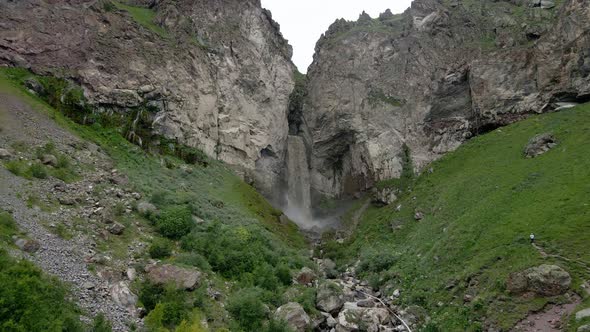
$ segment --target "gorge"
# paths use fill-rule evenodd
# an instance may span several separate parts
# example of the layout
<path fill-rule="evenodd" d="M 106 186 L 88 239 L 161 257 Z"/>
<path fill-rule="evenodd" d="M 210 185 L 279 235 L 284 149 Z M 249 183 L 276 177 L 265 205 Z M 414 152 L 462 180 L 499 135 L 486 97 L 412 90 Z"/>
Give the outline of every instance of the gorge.
<path fill-rule="evenodd" d="M 27 301 L 0 312 L 0 330 L 12 323 L 24 330 L 51 330 L 50 319 L 33 319 L 23 313 L 55 316 L 54 330 L 104 331 L 96 327 L 111 324 L 114 331 L 311 331 L 332 332 L 375 331 L 589 331 L 590 317 L 584 311 L 590 304 L 590 253 L 587 249 L 590 157 L 588 153 L 590 85 L 590 0 L 416 0 L 400 15 L 385 9 L 377 18 L 363 12 L 356 21 L 337 19 L 316 43 L 313 62 L 305 75 L 292 63 L 292 49 L 269 11 L 257 0 L 0 0 L 0 280 L 0 300 Z M 16 286 L 23 297 L 11 295 Z M 30 310 L 26 305 L 50 308 Z"/>

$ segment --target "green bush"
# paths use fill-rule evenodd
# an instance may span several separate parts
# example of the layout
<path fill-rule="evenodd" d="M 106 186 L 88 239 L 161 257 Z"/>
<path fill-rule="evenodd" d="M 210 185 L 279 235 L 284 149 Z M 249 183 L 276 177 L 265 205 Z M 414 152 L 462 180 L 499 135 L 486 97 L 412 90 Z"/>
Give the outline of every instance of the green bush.
<path fill-rule="evenodd" d="M 371 250 L 367 250 L 361 254 L 360 262 L 358 269 L 358 271 L 362 273 L 364 272 L 377 273 L 388 269 L 396 262 L 398 257 L 394 254 L 390 252 L 382 251 Z"/>
<path fill-rule="evenodd" d="M 141 303 L 148 310 L 149 314 L 145 321 L 148 327 L 154 330 L 162 327 L 173 328 L 187 318 L 191 308 L 190 302 L 187 301 L 187 293 L 181 290 L 177 290 L 174 286 L 166 287 L 145 282 L 140 287 L 139 299 Z"/>
<path fill-rule="evenodd" d="M 266 309 L 262 300 L 263 292 L 260 288 L 245 288 L 232 295 L 228 302 L 227 308 L 232 316 L 245 331 L 258 331 L 262 329 L 264 321 L 266 317 Z"/>
<path fill-rule="evenodd" d="M 148 250 L 150 257 L 155 259 L 159 259 L 166 258 L 170 256 L 172 252 L 172 244 L 169 240 L 163 239 L 155 239 L 151 244 Z"/>
<path fill-rule="evenodd" d="M 33 163 L 29 168 L 27 172 L 33 177 L 40 179 L 45 179 L 49 176 L 48 175 L 46 168 L 42 164 L 38 163 Z"/>
<path fill-rule="evenodd" d="M 176 257 L 176 262 L 182 264 L 195 267 L 202 271 L 208 271 L 212 269 L 206 258 L 201 255 L 201 254 L 193 252 L 188 253 L 182 253 Z"/>
<path fill-rule="evenodd" d="M 292 284 L 292 277 L 291 270 L 288 265 L 287 265 L 283 263 L 283 264 L 278 265 L 275 272 L 278 279 L 282 284 L 287 286 Z"/>
<path fill-rule="evenodd" d="M 104 314 L 100 313 L 94 318 L 92 327 L 90 331 L 91 332 L 110 332 L 112 331 L 112 327 L 110 321 L 109 321 L 105 318 Z"/>
<path fill-rule="evenodd" d="M 4 164 L 6 169 L 12 173 L 17 176 L 23 176 L 25 169 L 24 171 L 24 166 L 22 162 L 17 160 L 13 160 L 9 161 Z"/>
<path fill-rule="evenodd" d="M 280 320 L 276 320 L 272 319 L 264 329 L 263 331 L 266 332 L 292 332 L 293 330 L 289 328 L 288 324 L 284 321 Z"/>
<path fill-rule="evenodd" d="M 65 300 L 68 296 L 66 289 L 56 279 L 43 275 L 42 271 L 26 260 L 16 262 L 4 252 L 0 250 L 0 330 L 5 331 L 84 331 L 79 319 L 79 314 L 75 306 Z"/>
<path fill-rule="evenodd" d="M 14 235 L 18 232 L 17 224 L 9 213 L 5 212 L 0 209 L 0 240 L 4 241 L 4 242 L 8 243 L 12 242 L 12 235 Z"/>
<path fill-rule="evenodd" d="M 166 237 L 173 239 L 177 239 L 189 233 L 193 225 L 191 209 L 186 206 L 172 206 L 162 210 L 159 216 L 155 217 L 155 225 L 159 233 Z"/>

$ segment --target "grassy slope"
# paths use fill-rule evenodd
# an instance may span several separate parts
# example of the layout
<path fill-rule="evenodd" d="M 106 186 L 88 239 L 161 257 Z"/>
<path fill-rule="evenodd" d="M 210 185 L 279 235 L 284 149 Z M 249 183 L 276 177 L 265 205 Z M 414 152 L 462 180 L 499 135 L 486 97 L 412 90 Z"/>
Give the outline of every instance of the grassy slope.
<path fill-rule="evenodd" d="M 475 138 L 457 150 L 433 164 L 434 173 L 421 175 L 412 191 L 393 205 L 402 204 L 402 211 L 396 212 L 392 206 L 381 208 L 370 208 L 364 215 L 354 238 L 342 248 L 332 245 L 331 255 L 335 257 L 369 257 L 368 251 L 375 250 L 378 255 L 394 255 L 397 259 L 388 272 L 382 272 L 381 277 L 398 274 L 387 283 L 403 288 L 403 302 L 421 304 L 429 311 L 435 322 L 443 330 L 471 329 L 477 330 L 480 325 L 477 320 L 484 316 L 505 328 L 509 328 L 530 309 L 539 308 L 546 303 L 545 299 L 524 300 L 510 297 L 505 291 L 505 280 L 509 273 L 546 262 L 554 262 L 568 269 L 574 276 L 574 283 L 577 288 L 585 272 L 581 265 L 553 259 L 544 260 L 528 242 L 528 236 L 532 231 L 537 235 L 538 243 L 550 253 L 590 263 L 588 244 L 590 240 L 590 156 L 587 143 L 590 139 L 590 104 L 571 110 L 539 116 Z M 522 151 L 529 139 L 535 135 L 548 131 L 553 132 L 559 141 L 559 145 L 548 153 L 533 159 L 524 159 Z M 476 280 L 475 292 L 476 300 L 465 307 L 463 301 L 470 280 Z M 426 217 L 417 223 L 413 218 L 415 208 L 423 211 Z M 445 286 L 456 281 L 458 286 L 446 291 Z M 401 229 L 393 231 L 392 225 L 401 225 Z M 439 308 L 438 302 L 445 304 Z"/>
<path fill-rule="evenodd" d="M 209 167 L 191 167 L 191 174 L 178 167 L 163 167 L 163 161 L 160 157 L 147 154 L 138 147 L 128 142 L 115 129 L 105 129 L 98 126 L 83 126 L 74 123 L 42 101 L 17 87 L 8 77 L 6 71 L 0 71 L 0 91 L 20 96 L 34 107 L 49 114 L 59 124 L 84 138 L 97 143 L 116 161 L 117 167 L 128 175 L 138 191 L 150 195 L 159 191 L 170 191 L 176 195 L 196 200 L 203 204 L 203 209 L 207 209 L 205 202 L 209 203 L 219 201 L 224 203 L 224 210 L 228 211 L 223 217 L 230 219 L 255 219 L 280 239 L 297 248 L 304 248 L 306 244 L 304 238 L 298 233 L 296 225 L 292 223 L 281 224 L 277 218 L 282 213 L 275 209 L 253 188 L 245 183 L 228 168 L 220 162 L 211 161 Z M 169 162 L 178 166 L 184 162 L 168 157 Z M 205 217 L 218 217 L 217 213 L 203 211 Z M 25 80 L 22 76 L 18 80 Z M 231 220 L 218 220 L 224 222 Z"/>
<path fill-rule="evenodd" d="M 121 10 L 128 12 L 131 16 L 137 23 L 154 32 L 162 37 L 168 37 L 168 33 L 165 29 L 154 23 L 154 21 L 156 14 L 153 10 L 147 8 L 132 6 L 116 1 L 112 1 L 113 5 L 117 8 Z"/>

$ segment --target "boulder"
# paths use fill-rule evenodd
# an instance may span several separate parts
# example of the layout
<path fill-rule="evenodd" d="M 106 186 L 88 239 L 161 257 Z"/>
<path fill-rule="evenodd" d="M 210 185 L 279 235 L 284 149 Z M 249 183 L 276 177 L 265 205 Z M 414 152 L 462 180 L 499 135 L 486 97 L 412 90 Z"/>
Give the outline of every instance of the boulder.
<path fill-rule="evenodd" d="M 136 304 L 138 299 L 136 295 L 131 292 L 127 283 L 122 281 L 113 285 L 110 290 L 111 297 L 113 298 L 114 302 L 121 306 L 126 308 L 133 309 Z"/>
<path fill-rule="evenodd" d="M 29 239 L 18 239 L 15 241 L 15 245 L 20 249 L 24 251 L 29 253 L 33 253 L 39 250 L 40 248 L 40 243 L 37 241 Z"/>
<path fill-rule="evenodd" d="M 553 135 L 549 133 L 543 133 L 545 134 L 540 134 L 530 139 L 525 148 L 524 153 L 525 157 L 529 158 L 533 158 L 545 153 L 557 145 L 557 142 Z"/>
<path fill-rule="evenodd" d="M 579 327 L 578 326 L 577 332 L 590 332 L 590 324 L 585 324 L 587 325 L 583 325 Z"/>
<path fill-rule="evenodd" d="M 343 292 L 341 287 L 337 284 L 331 281 L 327 281 L 320 284 L 317 290 L 316 306 L 319 310 L 333 314 L 338 312 L 343 305 L 344 301 L 342 296 Z"/>
<path fill-rule="evenodd" d="M 306 331 L 311 321 L 309 317 L 300 304 L 294 302 L 290 302 L 282 306 L 277 309 L 274 315 L 274 319 L 285 321 L 291 329 L 297 332 L 302 332 Z"/>
<path fill-rule="evenodd" d="M 312 283 L 316 278 L 314 271 L 307 267 L 303 267 L 299 273 L 297 274 L 296 279 L 297 283 L 304 285 L 306 285 Z"/>
<path fill-rule="evenodd" d="M 45 154 L 41 157 L 40 161 L 41 159 L 42 164 L 51 166 L 56 167 L 58 163 L 58 161 L 56 157 L 54 155 L 50 154 Z"/>
<path fill-rule="evenodd" d="M 157 284 L 174 284 L 178 289 L 193 290 L 200 284 L 202 273 L 195 269 L 183 268 L 168 264 L 160 265 L 146 267 L 147 277 L 150 282 Z"/>
<path fill-rule="evenodd" d="M 416 211 L 414 215 L 414 219 L 417 221 L 423 220 L 424 216 L 423 212 L 419 211 Z"/>
<path fill-rule="evenodd" d="M 579 310 L 581 311 L 576 312 L 575 317 L 577 321 L 590 317 L 590 308 L 586 308 L 588 309 Z"/>
<path fill-rule="evenodd" d="M 125 226 L 119 223 L 115 223 L 108 227 L 108 231 L 112 234 L 117 235 L 121 235 L 124 231 L 125 230 Z"/>
<path fill-rule="evenodd" d="M 555 2 L 550 0 L 541 0 L 540 3 L 540 7 L 543 9 L 551 9 L 555 7 Z"/>
<path fill-rule="evenodd" d="M 9 159 L 13 156 L 12 155 L 8 150 L 0 148 L 0 159 Z"/>
<path fill-rule="evenodd" d="M 137 208 L 138 213 L 145 216 L 146 215 L 152 214 L 156 212 L 157 210 L 156 206 L 148 202 L 143 201 L 143 202 L 138 203 Z"/>
<path fill-rule="evenodd" d="M 394 202 L 397 198 L 396 194 L 396 190 L 393 188 L 382 188 L 380 189 L 374 188 L 372 192 L 372 199 L 371 201 L 374 205 L 379 206 L 386 206 Z"/>
<path fill-rule="evenodd" d="M 373 332 L 378 332 L 380 325 L 387 325 L 390 319 L 390 315 L 387 309 L 381 308 L 363 308 L 356 305 L 358 304 L 351 302 L 344 303 L 343 310 L 339 313 L 335 330 L 337 332 L 349 332 L 358 331 L 361 325 L 364 331 Z"/>
<path fill-rule="evenodd" d="M 513 273 L 509 276 L 507 284 L 508 290 L 514 294 L 520 294 L 528 292 L 532 292 L 542 296 L 554 296 L 564 294 L 569 288 L 571 284 L 571 278 L 568 272 L 564 270 L 560 267 L 555 265 L 539 265 L 541 266 L 530 268 L 521 272 Z"/>

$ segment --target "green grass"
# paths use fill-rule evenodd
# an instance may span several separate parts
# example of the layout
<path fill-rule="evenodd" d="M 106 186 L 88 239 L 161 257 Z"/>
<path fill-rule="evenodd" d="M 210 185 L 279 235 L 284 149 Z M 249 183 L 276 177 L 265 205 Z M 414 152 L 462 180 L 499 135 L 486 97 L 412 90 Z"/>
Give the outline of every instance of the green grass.
<path fill-rule="evenodd" d="M 343 246 L 331 242 L 327 244 L 328 254 L 341 262 L 354 262 L 358 256 L 370 266 L 372 261 L 387 256 L 392 263 L 362 273 L 366 279 L 378 277 L 381 286 L 401 287 L 403 296 L 401 302 L 405 304 L 418 304 L 426 308 L 440 330 L 478 330 L 484 318 L 506 330 L 531 310 L 541 308 L 548 300 L 543 298 L 523 299 L 509 295 L 505 289 L 505 281 L 509 273 L 546 262 L 560 264 L 574 276 L 574 287 L 579 287 L 581 280 L 590 277 L 582 265 L 557 259 L 543 259 L 527 240 L 528 233 L 535 232 L 539 244 L 548 252 L 590 264 L 588 245 L 590 238 L 590 201 L 590 156 L 586 143 L 590 138 L 590 104 L 572 110 L 538 116 L 475 138 L 432 165 L 434 172 L 424 174 L 417 179 L 411 191 L 390 206 L 382 208 L 371 207 L 365 213 L 353 238 Z M 531 137 L 543 132 L 553 132 L 560 144 L 547 153 L 533 159 L 523 158 L 523 148 Z M 477 299 L 467 306 L 462 303 L 463 296 L 471 283 Z M 424 212 L 425 218 L 418 222 L 412 217 L 416 209 Z M 394 206 L 402 204 L 402 210 L 396 213 Z M 448 284 L 457 285 L 447 290 Z"/>
<path fill-rule="evenodd" d="M 123 10 L 129 13 L 132 18 L 139 24 L 151 31 L 155 33 L 164 38 L 168 38 L 168 32 L 163 28 L 157 25 L 155 22 L 156 13 L 152 10 L 148 8 L 139 7 L 127 5 L 117 1 L 111 1 L 118 9 Z"/>

